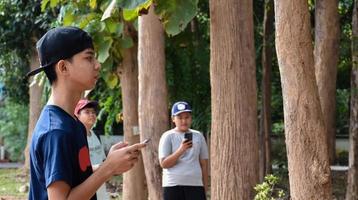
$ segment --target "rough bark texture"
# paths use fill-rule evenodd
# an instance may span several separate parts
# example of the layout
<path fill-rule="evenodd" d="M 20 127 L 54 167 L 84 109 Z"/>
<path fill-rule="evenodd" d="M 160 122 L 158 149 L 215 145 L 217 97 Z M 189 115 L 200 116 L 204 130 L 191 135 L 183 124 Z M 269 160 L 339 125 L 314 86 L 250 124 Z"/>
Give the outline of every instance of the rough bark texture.
<path fill-rule="evenodd" d="M 138 71 L 137 48 L 136 43 L 132 48 L 123 50 L 123 59 L 122 64 L 118 67 L 118 72 L 120 76 L 121 88 L 122 94 L 124 123 L 124 135 L 125 141 L 129 142 L 129 144 L 132 144 L 140 142 L 140 137 L 138 129 L 139 128 L 138 117 Z M 130 170 L 124 174 L 123 179 L 123 194 L 122 196 L 123 200 L 143 200 L 148 199 L 148 195 L 142 157 L 140 157 L 137 164 Z M 126 25 L 125 30 L 126 34 L 135 39 L 137 35 L 136 31 L 133 28 Z"/>
<path fill-rule="evenodd" d="M 168 113 L 167 90 L 165 71 L 164 33 L 162 25 L 158 18 L 154 13 L 153 6 L 149 11 L 149 15 L 143 15 L 139 17 L 139 47 L 138 51 L 139 73 L 139 122 L 141 137 L 142 140 L 146 138 L 151 138 L 151 141 L 146 148 L 142 150 L 143 157 L 147 181 L 150 200 L 157 200 L 162 199 L 161 174 L 161 168 L 159 164 L 158 151 L 159 140 L 162 133 L 168 129 L 169 121 Z"/>
<path fill-rule="evenodd" d="M 210 3 L 210 38 L 211 57 L 210 66 L 212 111 L 211 140 L 211 199 L 216 200 L 244 200 L 253 199 L 254 195 L 253 187 L 258 183 L 259 176 L 258 169 L 259 160 L 258 145 L 257 122 L 257 94 L 254 48 L 253 23 L 253 14 L 252 1 L 238 0 L 227 0 L 223 1 L 211 0 Z"/>
<path fill-rule="evenodd" d="M 314 71 L 313 50 L 309 17 L 308 4 L 306 0 L 293 0 L 287 1 L 275 0 L 276 47 L 281 77 L 281 81 L 283 92 L 284 109 L 285 131 L 287 151 L 290 188 L 291 196 L 293 200 L 304 200 L 308 199 L 313 200 L 332 199 L 331 173 L 330 170 L 326 139 L 326 131 L 322 114 Z"/>
<path fill-rule="evenodd" d="M 260 130 L 259 134 L 260 148 L 260 183 L 264 180 L 265 175 L 272 173 L 271 158 L 271 94 L 271 81 L 272 59 L 272 46 L 270 45 L 273 41 L 273 29 L 274 9 L 273 0 L 266 0 L 265 2 L 263 28 L 263 35 L 262 58 L 262 69 L 263 67 L 262 76 L 262 105 L 260 117 Z"/>
<path fill-rule="evenodd" d="M 31 84 L 29 88 L 29 120 L 28 129 L 27 144 L 24 151 L 25 160 L 24 167 L 23 167 L 25 171 L 28 171 L 30 167 L 30 163 L 29 146 L 31 141 L 33 129 L 34 129 L 37 121 L 41 112 L 42 106 L 41 98 L 42 96 L 43 86 L 36 83 L 37 84 Z M 37 50 L 33 49 L 30 60 L 30 66 L 31 70 L 35 69 L 40 65 L 39 62 L 36 51 Z M 32 83 L 33 79 L 33 77 L 29 78 L 29 83 Z"/>
<path fill-rule="evenodd" d="M 338 4 L 338 0 L 315 0 L 315 45 L 314 49 L 315 71 L 319 94 L 320 101 L 327 133 L 327 140 L 330 163 L 333 163 L 335 158 L 335 150 L 336 114 L 336 84 L 337 70 L 339 51 L 339 25 Z"/>
<path fill-rule="evenodd" d="M 358 6 L 357 1 L 354 1 L 353 13 L 352 24 L 352 30 L 353 34 L 352 38 L 352 61 L 351 84 L 351 96 L 350 117 L 350 121 L 349 156 L 348 184 L 346 194 L 346 200 L 354 200 L 358 199 Z"/>

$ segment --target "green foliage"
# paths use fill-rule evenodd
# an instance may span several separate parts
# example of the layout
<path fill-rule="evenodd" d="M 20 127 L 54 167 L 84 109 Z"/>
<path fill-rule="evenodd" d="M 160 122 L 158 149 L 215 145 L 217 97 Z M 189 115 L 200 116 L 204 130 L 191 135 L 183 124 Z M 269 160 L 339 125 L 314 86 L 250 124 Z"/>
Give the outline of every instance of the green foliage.
<path fill-rule="evenodd" d="M 125 20 L 130 21 L 135 19 L 142 14 L 146 14 L 151 4 L 155 3 L 155 10 L 156 14 L 160 17 L 163 24 L 166 32 L 169 36 L 173 36 L 178 34 L 184 30 L 189 22 L 194 18 L 197 12 L 198 8 L 198 4 L 199 0 L 117 0 L 116 5 L 114 3 L 116 0 L 112 0 L 105 12 L 102 19 L 105 19 L 112 15 L 114 9 L 118 8 L 123 9 L 123 15 Z"/>
<path fill-rule="evenodd" d="M 28 112 L 28 107 L 26 104 L 22 104 L 14 103 L 6 100 L 4 106 L 0 107 L 0 136 L 4 141 L 5 149 L 9 152 L 11 161 L 20 161 L 24 159 L 22 153 L 26 145 L 27 139 Z"/>
<path fill-rule="evenodd" d="M 193 18 L 196 14 L 198 7 L 197 9 L 198 0 L 156 0 L 157 5 L 156 8 L 156 12 L 162 19 L 163 24 L 166 31 L 169 36 L 171 36 L 176 35 L 184 30 L 187 25 Z"/>
<path fill-rule="evenodd" d="M 28 183 L 29 177 L 28 175 L 24 174 L 24 172 L 20 169 L 0 169 L 0 184 L 1 182 L 0 189 L 0 196 L 6 198 L 9 196 L 11 196 L 8 198 L 12 199 L 13 197 L 17 197 L 14 199 L 27 199 L 29 194 L 25 193 L 19 192 L 19 188 L 24 185 Z"/>
<path fill-rule="evenodd" d="M 0 53 L 0 82 L 4 83 L 6 91 L 6 98 L 10 98 L 10 101 L 26 103 L 28 102 L 28 89 L 26 81 L 24 78 L 25 74 L 29 71 L 29 64 L 28 60 L 32 49 L 35 45 L 35 38 L 43 32 L 43 30 L 48 28 L 49 21 L 53 18 L 50 12 L 40 13 L 40 5 L 38 1 L 34 0 L 25 1 L 19 0 L 2 0 L 0 3 Z"/>
<path fill-rule="evenodd" d="M 265 177 L 265 181 L 262 183 L 255 186 L 254 188 L 256 192 L 256 194 L 254 200 L 277 200 L 284 199 L 285 195 L 285 192 L 281 189 L 276 188 L 276 187 L 280 180 L 278 177 L 271 174 L 270 174 L 266 176 Z"/>
<path fill-rule="evenodd" d="M 209 26 L 208 9 L 207 4 L 200 4 L 200 9 L 192 24 L 193 29 L 187 27 L 181 34 L 166 39 L 166 72 L 169 91 L 169 97 L 170 105 L 176 101 L 180 100 L 184 100 L 189 102 L 193 108 L 193 122 L 192 127 L 206 133 L 208 133 L 210 129 L 210 107 L 211 103 L 210 98 L 210 94 L 209 57 L 210 53 L 209 46 Z"/>
<path fill-rule="evenodd" d="M 284 122 L 282 121 L 274 123 L 272 125 L 272 134 L 276 136 L 284 137 Z"/>
<path fill-rule="evenodd" d="M 117 119 L 117 115 L 121 112 L 122 108 L 121 99 L 121 93 L 119 89 L 118 88 L 111 90 L 109 90 L 107 85 L 103 79 L 100 79 L 96 87 L 96 91 L 91 95 L 91 99 L 94 99 L 99 100 L 100 105 L 101 109 L 98 115 L 98 120 L 102 122 L 104 122 L 104 130 L 105 134 L 110 135 L 115 134 L 114 129 L 113 131 L 114 126 L 118 123 Z"/>
<path fill-rule="evenodd" d="M 337 151 L 336 154 L 335 163 L 338 165 L 344 166 L 348 166 L 349 162 L 348 164 L 349 160 L 349 152 L 344 150 L 340 150 L 342 151 Z"/>
<path fill-rule="evenodd" d="M 141 14 L 145 14 L 147 13 L 149 8 L 152 4 L 153 3 L 152 0 L 149 0 L 147 1 L 141 5 L 140 5 L 133 9 L 127 9 L 123 8 L 123 16 L 126 21 L 131 21 L 137 19 L 137 17 L 141 15 Z"/>
<path fill-rule="evenodd" d="M 348 89 L 337 89 L 336 92 L 336 133 L 340 135 L 349 135 L 349 108 L 350 90 Z"/>
<path fill-rule="evenodd" d="M 27 81 L 24 77 L 27 71 L 27 61 L 19 56 L 23 53 L 18 50 L 9 51 L 11 50 L 7 50 L 0 54 L 0 82 L 4 84 L 5 87 L 3 96 L 10 101 L 20 103 L 28 103 L 28 90 Z"/>
<path fill-rule="evenodd" d="M 116 0 L 118 5 L 122 8 L 125 9 L 133 9 L 139 6 L 140 6 L 146 2 L 148 0 Z"/>

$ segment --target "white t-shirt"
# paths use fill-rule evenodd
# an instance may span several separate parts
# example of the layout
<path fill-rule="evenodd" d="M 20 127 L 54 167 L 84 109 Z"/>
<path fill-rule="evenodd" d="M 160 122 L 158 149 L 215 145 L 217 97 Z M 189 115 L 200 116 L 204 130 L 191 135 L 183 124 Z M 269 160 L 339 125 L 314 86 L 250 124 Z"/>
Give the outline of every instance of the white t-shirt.
<path fill-rule="evenodd" d="M 186 186 L 203 186 L 201 166 L 199 161 L 203 159 L 208 159 L 208 150 L 206 142 L 204 136 L 199 132 L 190 128 L 189 131 L 194 135 L 192 136 L 193 146 L 187 150 L 182 156 L 181 155 L 174 166 L 170 168 L 163 169 L 162 176 L 162 187 L 168 187 L 181 185 Z M 184 133 L 172 129 L 162 134 L 159 144 L 159 158 L 160 160 L 172 154 L 179 148 L 181 143 L 184 139 Z"/>
<path fill-rule="evenodd" d="M 93 165 L 101 164 L 106 157 L 105 154 L 103 147 L 100 142 L 98 138 L 92 130 L 91 129 L 91 134 L 89 137 L 87 134 L 87 140 L 89 148 L 90 158 L 92 166 Z M 98 200 L 109 200 L 109 196 L 106 190 L 105 184 L 103 184 L 97 191 L 96 193 L 97 197 Z"/>

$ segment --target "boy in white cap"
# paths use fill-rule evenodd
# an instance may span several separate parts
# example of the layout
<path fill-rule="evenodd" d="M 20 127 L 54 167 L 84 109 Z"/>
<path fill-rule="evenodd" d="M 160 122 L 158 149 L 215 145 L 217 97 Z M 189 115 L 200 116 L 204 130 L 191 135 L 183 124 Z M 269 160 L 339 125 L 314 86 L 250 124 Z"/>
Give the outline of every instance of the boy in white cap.
<path fill-rule="evenodd" d="M 162 179 L 163 193 L 164 200 L 205 200 L 208 181 L 208 151 L 204 136 L 198 131 L 190 129 L 192 118 L 190 105 L 186 102 L 182 101 L 175 103 L 172 107 L 172 120 L 176 127 L 165 132 L 161 137 L 159 145 L 159 158 L 160 164 L 163 169 Z"/>
<path fill-rule="evenodd" d="M 113 145 L 104 163 L 94 173 L 91 166 L 86 136 L 86 130 L 82 123 L 74 116 L 74 109 L 84 91 L 93 88 L 99 77 L 100 65 L 96 59 L 91 37 L 83 30 L 73 27 L 61 27 L 49 30 L 37 43 L 37 48 L 41 66 L 28 73 L 28 77 L 44 71 L 51 84 L 51 94 L 48 102 L 42 111 L 33 133 L 30 149 L 30 168 L 31 172 L 29 200 L 62 199 L 96 199 L 96 191 L 102 184 L 114 175 L 122 173 L 132 168 L 137 161 L 139 155 L 139 151 L 146 144 L 136 144 L 129 146 L 123 142 Z"/>

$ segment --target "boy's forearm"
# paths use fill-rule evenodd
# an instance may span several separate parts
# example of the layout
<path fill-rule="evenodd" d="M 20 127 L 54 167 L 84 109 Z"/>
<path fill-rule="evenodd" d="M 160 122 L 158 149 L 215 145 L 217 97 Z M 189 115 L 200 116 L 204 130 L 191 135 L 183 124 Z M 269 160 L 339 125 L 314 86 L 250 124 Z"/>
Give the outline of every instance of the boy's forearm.
<path fill-rule="evenodd" d="M 174 152 L 174 153 L 163 159 L 160 163 L 162 168 L 170 168 L 174 166 L 179 158 L 183 153 L 179 148 L 178 150 Z"/>
<path fill-rule="evenodd" d="M 110 167 L 110 166 L 104 164 L 104 163 L 99 167 L 98 167 L 96 171 L 82 183 L 71 190 L 69 194 L 67 199 L 90 199 L 96 192 L 100 186 L 112 177 L 112 173 Z"/>
<path fill-rule="evenodd" d="M 208 190 L 208 160 L 200 160 L 200 163 L 202 171 L 202 177 L 203 185 L 206 193 Z"/>

